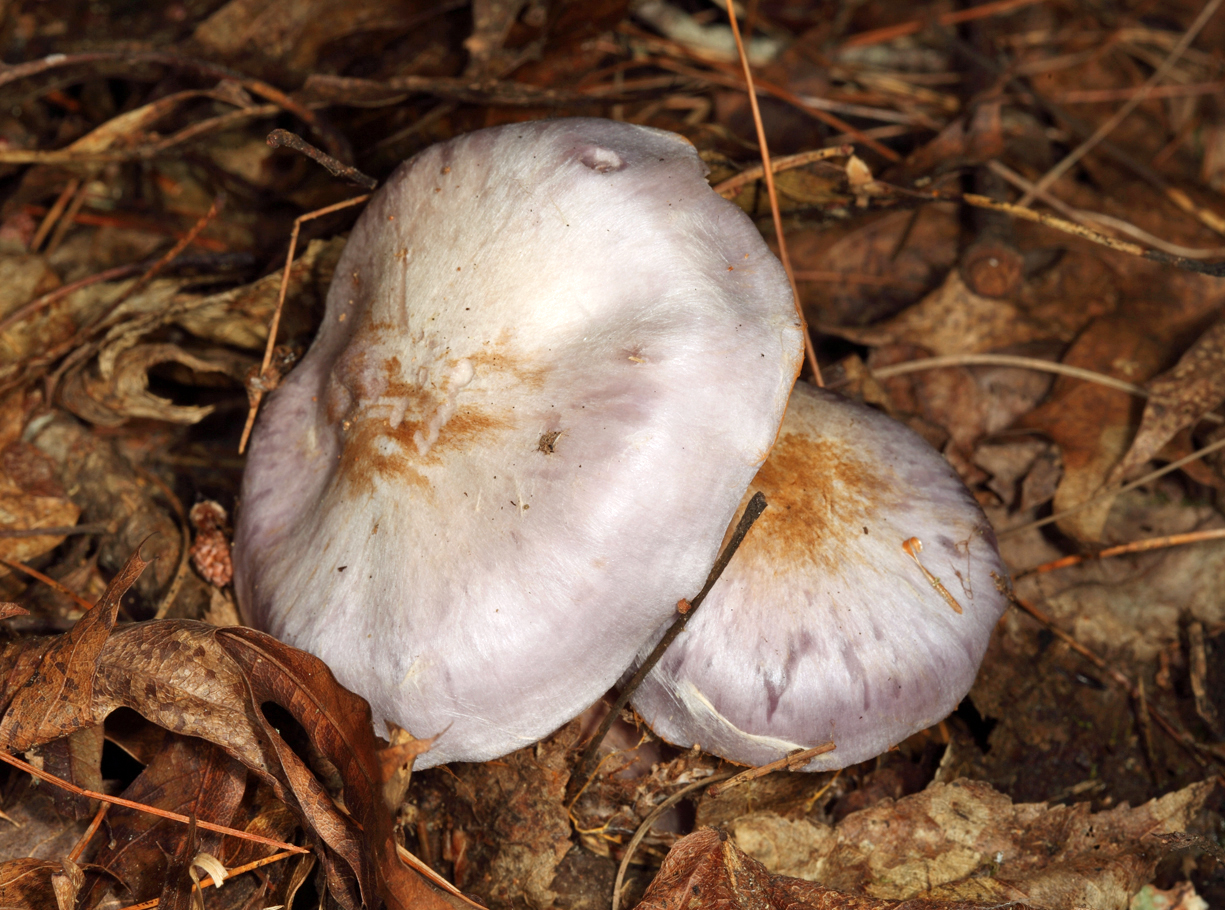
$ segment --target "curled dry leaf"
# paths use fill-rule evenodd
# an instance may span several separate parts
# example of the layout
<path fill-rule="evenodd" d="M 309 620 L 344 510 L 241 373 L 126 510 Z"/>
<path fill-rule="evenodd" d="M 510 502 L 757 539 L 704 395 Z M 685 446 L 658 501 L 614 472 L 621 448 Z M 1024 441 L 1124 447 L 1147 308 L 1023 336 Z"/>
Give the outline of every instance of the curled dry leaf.
<path fill-rule="evenodd" d="M 55 639 L 45 652 L 41 661 L 9 701 L 0 726 L 0 748 L 12 752 L 24 752 L 35 745 L 68 735 L 92 720 L 93 685 L 100 655 L 114 625 L 120 600 L 148 564 L 137 550 L 110 584 L 97 604 L 78 621 L 70 632 Z"/>
<path fill-rule="evenodd" d="M 1191 427 L 1202 417 L 1225 401 L 1225 318 L 1206 331 L 1180 359 L 1175 367 L 1153 378 L 1147 385 L 1149 395 L 1139 429 L 1126 455 L 1111 473 L 1108 483 L 1125 480 L 1140 466 L 1152 459 L 1179 431 Z"/>
<path fill-rule="evenodd" d="M 102 350 L 95 364 L 67 375 L 61 390 L 61 400 L 68 409 L 81 418 L 100 426 L 117 427 L 134 418 L 147 418 L 181 424 L 195 424 L 213 411 L 212 406 L 182 406 L 149 391 L 149 370 L 159 365 L 176 364 L 196 374 L 219 374 L 240 383 L 251 362 L 249 358 L 218 350 L 199 356 L 172 344 L 131 344 L 131 337 Z"/>
<path fill-rule="evenodd" d="M 171 732 L 206 740 L 220 747 L 212 772 L 187 774 L 190 784 L 174 802 L 191 804 L 189 815 L 201 818 L 227 804 L 207 781 L 216 776 L 217 784 L 240 800 L 244 789 L 240 769 L 243 765 L 285 802 L 317 842 L 329 889 L 341 907 L 382 904 L 388 907 L 451 907 L 451 898 L 442 896 L 396 857 L 390 811 L 382 799 L 384 782 L 368 704 L 341 687 L 321 661 L 251 629 L 220 629 L 198 622 L 167 621 L 130 624 L 112 632 L 120 598 L 148 563 L 134 553 L 98 603 L 65 636 L 12 642 L 0 652 L 0 670 L 7 709 L 0 723 L 0 747 L 18 752 L 98 726 L 115 708 L 128 707 Z M 271 701 L 290 713 L 344 782 L 344 810 L 334 803 L 322 784 L 265 715 L 263 706 Z M 160 759 L 171 752 L 161 749 L 145 772 L 158 797 L 167 798 L 166 780 L 178 779 L 184 759 Z M 155 784 L 161 760 L 169 763 L 168 777 Z"/>

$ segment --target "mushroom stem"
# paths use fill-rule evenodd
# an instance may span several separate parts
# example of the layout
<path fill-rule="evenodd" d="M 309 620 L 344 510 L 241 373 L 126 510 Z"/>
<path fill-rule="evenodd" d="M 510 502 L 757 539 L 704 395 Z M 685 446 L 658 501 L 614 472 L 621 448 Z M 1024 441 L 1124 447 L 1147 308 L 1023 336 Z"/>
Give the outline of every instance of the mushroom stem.
<path fill-rule="evenodd" d="M 571 803 L 586 789 L 592 777 L 598 748 L 623 708 L 627 705 L 643 679 L 659 661 L 671 643 L 678 637 L 725 570 L 749 531 L 768 505 L 764 495 L 759 490 L 750 498 L 727 544 L 712 567 L 702 588 L 691 601 L 680 601 L 685 607 L 678 606 L 678 616 L 643 663 L 624 686 L 582 755 L 571 781 L 583 781 L 570 798 Z"/>

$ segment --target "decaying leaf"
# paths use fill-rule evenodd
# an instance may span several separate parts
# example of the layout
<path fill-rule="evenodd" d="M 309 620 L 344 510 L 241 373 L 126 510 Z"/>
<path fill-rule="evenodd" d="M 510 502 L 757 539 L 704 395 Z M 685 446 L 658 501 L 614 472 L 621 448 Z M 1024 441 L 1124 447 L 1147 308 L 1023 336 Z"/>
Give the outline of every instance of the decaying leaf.
<path fill-rule="evenodd" d="M 697 910 L 704 907 L 739 908 L 746 910 L 903 910 L 987 910 L 999 907 L 999 902 L 965 902 L 918 898 L 906 902 L 842 892 L 806 880 L 770 873 L 762 863 L 745 853 L 725 834 L 713 828 L 703 828 L 677 842 L 666 858 L 659 874 L 638 906 L 638 910 Z M 1015 900 L 1009 905 L 1017 910 L 1026 910 L 1027 904 Z"/>
<path fill-rule="evenodd" d="M 95 606 L 80 619 L 69 633 L 55 640 L 43 654 L 41 662 L 9 702 L 0 725 L 0 748 L 13 752 L 23 752 L 38 744 L 61 738 L 88 724 L 92 716 L 93 685 L 100 655 L 114 625 L 120 600 L 148 564 L 137 550 L 131 557 Z"/>
<path fill-rule="evenodd" d="M 1225 401 L 1225 318 L 1207 330 L 1181 358 L 1175 367 L 1155 377 L 1147 383 L 1149 394 L 1139 429 L 1126 455 L 1111 473 L 1108 483 L 1126 479 L 1138 467 L 1152 459 L 1179 431 L 1192 426 L 1204 415 Z"/>
<path fill-rule="evenodd" d="M 173 344 L 126 344 L 105 347 L 92 367 L 68 373 L 61 390 L 62 401 L 69 410 L 83 419 L 100 426 L 117 427 L 134 418 L 147 418 L 182 424 L 196 423 L 212 412 L 212 406 L 182 406 L 149 391 L 149 370 L 158 365 L 175 364 L 199 374 L 213 373 L 228 377 L 238 384 L 251 364 L 251 359 L 223 351 L 212 351 L 206 356 L 197 356 Z"/>
<path fill-rule="evenodd" d="M 984 352 L 1053 337 L 1051 329 L 1030 319 L 1015 305 L 1005 300 L 980 296 L 966 287 L 958 269 L 949 271 L 943 285 L 903 312 L 882 324 L 861 328 L 823 325 L 824 329 L 861 344 L 875 345 L 904 343 L 922 347 L 937 355 Z"/>
<path fill-rule="evenodd" d="M 1080 504 L 1098 492 L 1127 447 L 1131 432 L 1134 400 L 1128 393 L 1081 380 L 1059 377 L 1047 401 L 1022 419 L 1023 425 L 1043 432 L 1062 449 L 1064 472 L 1052 505 L 1056 513 Z M 1131 319 L 1121 315 L 1095 320 L 1065 354 L 1062 362 L 1092 370 L 1133 383 L 1142 383 L 1158 370 L 1162 355 L 1162 346 Z M 1114 498 L 1107 496 L 1058 522 L 1061 531 L 1085 543 L 1099 540 Z"/>
<path fill-rule="evenodd" d="M 851 814 L 834 828 L 804 820 L 790 821 L 768 812 L 748 815 L 730 824 L 737 844 L 775 873 L 811 880 L 841 891 L 861 893 L 883 900 L 964 901 L 990 903 L 1021 901 L 1037 907 L 1082 907 L 1094 910 L 1125 910 L 1133 893 L 1150 879 L 1163 852 L 1148 836 L 1186 829 L 1216 786 L 1209 780 L 1132 809 L 1126 806 L 1093 815 L 1087 805 L 1015 804 L 983 782 L 960 780 L 947 784 L 934 783 L 921 793 Z"/>
<path fill-rule="evenodd" d="M 148 556 L 157 558 L 136 584 L 137 593 L 151 602 L 175 574 L 179 558 L 180 533 L 177 524 L 155 498 L 159 493 L 155 487 L 142 482 L 112 440 L 93 435 L 72 417 L 59 416 L 45 425 L 30 442 L 57 465 L 59 479 L 65 489 L 72 491 L 72 499 L 81 510 L 84 521 L 113 524 L 119 530 L 102 538 L 99 543 L 99 562 L 103 568 L 118 572 L 132 552 L 140 547 Z"/>

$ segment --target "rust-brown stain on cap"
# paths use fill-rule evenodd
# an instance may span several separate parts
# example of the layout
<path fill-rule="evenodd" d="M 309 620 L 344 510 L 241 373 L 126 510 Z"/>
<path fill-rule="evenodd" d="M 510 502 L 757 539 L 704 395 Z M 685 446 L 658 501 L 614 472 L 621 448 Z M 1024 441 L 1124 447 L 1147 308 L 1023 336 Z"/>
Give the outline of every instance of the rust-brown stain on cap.
<path fill-rule="evenodd" d="M 855 558 L 855 542 L 878 511 L 897 501 L 896 479 L 887 467 L 875 465 L 852 445 L 833 439 L 815 439 L 795 433 L 783 435 L 750 486 L 746 499 L 759 489 L 767 497 L 768 507 L 745 541 L 744 548 L 755 558 L 781 565 L 811 562 L 828 572 L 836 572 L 840 564 Z"/>

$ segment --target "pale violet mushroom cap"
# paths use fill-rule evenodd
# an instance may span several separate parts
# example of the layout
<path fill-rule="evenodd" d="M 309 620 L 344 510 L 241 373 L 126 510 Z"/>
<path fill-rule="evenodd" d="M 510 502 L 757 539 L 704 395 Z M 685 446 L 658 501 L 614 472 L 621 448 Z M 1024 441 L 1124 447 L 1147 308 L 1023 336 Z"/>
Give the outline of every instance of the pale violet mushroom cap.
<path fill-rule="evenodd" d="M 661 738 L 685 747 L 693 745 L 736 762 L 758 766 L 832 740 L 836 749 L 813 760 L 805 770 L 830 770 L 866 760 L 950 714 L 970 689 L 993 628 L 1008 603 L 996 585 L 1007 578 L 991 528 L 977 503 L 945 459 L 909 428 L 887 416 L 828 391 L 797 382 L 776 445 L 744 497 L 760 489 L 770 503 L 703 604 L 637 691 L 632 705 Z"/>
<path fill-rule="evenodd" d="M 700 587 L 742 495 L 773 442 L 801 356 L 801 336 L 786 277 L 749 218 L 710 189 L 693 145 L 671 133 L 612 121 L 577 119 L 517 124 L 479 131 L 427 149 L 396 171 L 358 220 L 337 268 L 322 326 L 308 354 L 266 404 L 257 426 L 244 479 L 235 540 L 236 590 L 246 620 L 326 660 L 342 683 L 368 699 L 376 716 L 438 741 L 417 765 L 488 759 L 529 744 L 586 709 L 618 678 L 659 624 Z"/>

